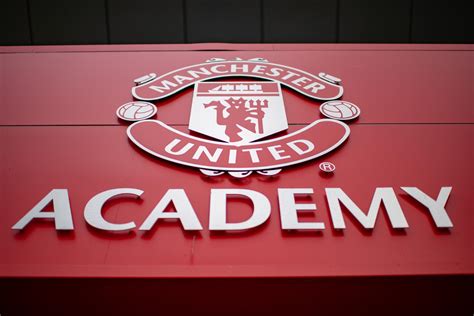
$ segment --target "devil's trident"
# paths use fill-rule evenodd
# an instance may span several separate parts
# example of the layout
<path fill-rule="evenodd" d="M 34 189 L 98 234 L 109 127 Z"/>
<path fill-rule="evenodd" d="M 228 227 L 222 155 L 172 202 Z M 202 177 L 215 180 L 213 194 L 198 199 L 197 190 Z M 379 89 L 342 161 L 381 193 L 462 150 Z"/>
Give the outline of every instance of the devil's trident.
<path fill-rule="evenodd" d="M 257 120 L 256 133 L 258 134 L 262 134 L 263 132 L 263 119 L 265 115 L 265 113 L 263 110 L 264 108 L 268 108 L 268 100 L 264 99 L 266 100 L 263 100 L 249 101 L 249 105 L 252 102 L 253 107 L 249 108 L 248 110 L 252 116 L 256 118 Z"/>

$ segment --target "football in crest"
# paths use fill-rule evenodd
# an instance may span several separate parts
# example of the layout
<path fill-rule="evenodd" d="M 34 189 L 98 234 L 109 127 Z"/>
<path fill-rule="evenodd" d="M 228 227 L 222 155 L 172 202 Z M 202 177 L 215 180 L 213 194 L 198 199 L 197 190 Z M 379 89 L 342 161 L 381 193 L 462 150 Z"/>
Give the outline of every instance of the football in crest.
<path fill-rule="evenodd" d="M 117 116 L 121 119 L 128 121 L 137 121 L 144 120 L 150 118 L 156 114 L 157 110 L 156 106 L 152 103 L 141 101 L 133 101 L 135 102 L 130 102 L 123 105 L 118 108 L 116 112 Z"/>
<path fill-rule="evenodd" d="M 330 101 L 323 103 L 320 107 L 320 112 L 325 116 L 331 119 L 342 120 L 351 120 L 357 118 L 360 114 L 360 110 L 355 104 L 345 101 L 337 100 Z"/>

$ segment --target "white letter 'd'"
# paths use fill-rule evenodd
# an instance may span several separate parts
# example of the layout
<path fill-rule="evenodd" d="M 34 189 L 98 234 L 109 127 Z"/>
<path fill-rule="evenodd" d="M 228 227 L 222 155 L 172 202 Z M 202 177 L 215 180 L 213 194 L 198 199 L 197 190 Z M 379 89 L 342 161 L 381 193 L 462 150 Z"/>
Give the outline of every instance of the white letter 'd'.
<path fill-rule="evenodd" d="M 67 189 L 53 189 L 21 219 L 11 228 L 21 230 L 35 218 L 53 218 L 55 222 L 55 226 L 56 230 L 74 230 L 68 194 Z M 53 204 L 54 210 L 53 212 L 41 212 L 52 200 Z"/>
<path fill-rule="evenodd" d="M 262 224 L 269 218 L 271 210 L 270 202 L 263 194 L 253 190 L 237 189 L 211 189 L 210 206 L 210 213 L 209 230 L 242 230 L 252 228 Z M 227 209 L 226 205 L 227 199 L 227 195 L 238 196 L 243 196 L 249 198 L 253 203 L 253 213 L 251 217 L 244 222 L 236 223 L 227 223 L 227 215 L 226 217 Z"/>
<path fill-rule="evenodd" d="M 453 224 L 450 219 L 446 211 L 445 206 L 449 197 L 452 187 L 442 187 L 439 193 L 437 200 L 434 200 L 416 187 L 401 187 L 402 191 L 403 190 L 416 200 L 426 207 L 427 207 L 437 227 L 442 228 L 446 228 L 453 227 Z"/>
<path fill-rule="evenodd" d="M 113 189 L 102 192 L 90 199 L 85 208 L 84 212 L 84 216 L 87 223 L 92 226 L 98 229 L 112 231 L 120 231 L 129 230 L 135 228 L 136 226 L 134 222 L 119 224 L 111 223 L 105 220 L 102 215 L 102 209 L 105 203 L 109 200 L 114 198 L 123 197 L 129 197 L 129 196 L 137 198 L 144 192 L 141 190 L 130 188 L 119 188 L 117 189 Z"/>

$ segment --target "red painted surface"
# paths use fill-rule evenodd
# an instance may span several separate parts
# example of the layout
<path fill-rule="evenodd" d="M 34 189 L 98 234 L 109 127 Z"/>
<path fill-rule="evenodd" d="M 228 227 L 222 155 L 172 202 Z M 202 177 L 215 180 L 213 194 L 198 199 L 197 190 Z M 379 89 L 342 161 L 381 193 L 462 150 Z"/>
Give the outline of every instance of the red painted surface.
<path fill-rule="evenodd" d="M 172 51 L 154 51 L 80 52 L 6 53 L 0 54 L 3 79 L 0 94 L 2 109 L 0 124 L 5 125 L 30 124 L 120 124 L 113 114 L 118 106 L 132 100 L 130 90 L 133 85 L 133 79 L 152 72 L 163 74 L 176 69 L 203 62 L 212 57 L 233 58 L 237 57 L 244 58 L 265 57 L 274 63 L 283 64 L 315 74 L 325 72 L 343 78 L 344 94 L 343 99 L 361 106 L 363 113 L 357 123 L 473 123 L 474 113 L 471 106 L 474 56 L 472 50 L 449 51 L 417 50 L 394 51 L 376 50 L 335 50 L 317 51 Z M 189 120 L 188 106 L 192 99 L 193 89 L 189 88 L 157 103 L 159 119 L 170 124 L 187 124 Z M 318 113 L 317 102 L 283 87 L 287 114 L 289 123 L 310 123 Z"/>
<path fill-rule="evenodd" d="M 126 140 L 125 127 L 2 127 L 0 138 L 3 150 L 2 167 L 2 204 L 0 238 L 0 271 L 2 276 L 165 276 L 172 277 L 221 276 L 322 276 L 452 274 L 474 274 L 472 215 L 473 195 L 467 174 L 471 172 L 472 149 L 468 146 L 473 136 L 473 127 L 465 125 L 358 125 L 353 127 L 351 137 L 340 149 L 324 158 L 338 166 L 333 177 L 322 177 L 316 161 L 283 170 L 276 178 L 253 176 L 239 181 L 226 176 L 206 178 L 195 169 L 179 166 L 148 156 Z M 97 193 L 114 187 L 134 187 L 145 191 L 141 201 L 124 199 L 111 202 L 105 209 L 105 218 L 119 223 L 134 220 L 139 226 L 168 188 L 184 188 L 205 230 L 197 234 L 184 232 L 179 223 L 159 223 L 148 233 L 133 231 L 128 234 L 110 234 L 90 228 L 83 219 L 83 209 L 88 200 Z M 373 232 L 366 231 L 347 216 L 347 228 L 343 234 L 332 230 L 323 189 L 327 187 L 342 187 L 348 195 L 366 211 L 376 187 L 394 187 L 410 227 L 404 233 L 391 230 L 387 217 L 380 214 Z M 256 190 L 265 194 L 272 203 L 272 214 L 267 223 L 260 227 L 246 232 L 212 233 L 207 230 L 210 188 L 242 188 Z M 318 208 L 312 220 L 323 221 L 327 229 L 319 233 L 290 233 L 281 231 L 276 191 L 278 187 L 313 187 L 315 192 L 313 199 Z M 21 233 L 9 229 L 52 188 L 69 188 L 75 231 L 67 233 L 57 233 L 52 223 L 34 222 Z M 401 192 L 399 186 L 417 186 L 435 198 L 441 186 L 453 186 L 453 191 L 446 207 L 455 227 L 449 231 L 436 229 L 425 209 Z M 244 220 L 251 212 L 248 204 L 232 200 L 229 211 L 230 221 Z"/>
<path fill-rule="evenodd" d="M 473 58 L 472 47 L 464 45 L 458 50 L 425 50 L 403 46 L 389 50 L 360 45 L 347 50 L 342 46 L 300 47 L 285 46 L 276 51 L 276 46 L 255 47 L 256 51 L 160 51 L 153 47 L 135 51 L 109 45 L 107 51 L 93 52 L 94 46 L 59 53 L 61 48 L 40 48 L 40 53 L 3 51 L 0 57 L 2 67 L 0 133 L 0 206 L 0 277 L 315 277 L 415 275 L 472 275 L 474 271 L 472 209 L 474 202 L 471 183 L 473 150 L 472 70 Z M 316 74 L 323 71 L 342 78 L 345 91 L 343 99 L 357 104 L 363 110 L 360 118 L 351 124 L 351 137 L 337 150 L 312 162 L 285 169 L 275 178 L 254 175 L 241 181 L 225 176 L 206 178 L 196 170 L 151 157 L 134 146 L 126 137 L 126 126 L 115 117 L 116 107 L 131 100 L 130 89 L 134 78 L 152 72 L 159 74 L 203 61 L 212 57 L 235 58 L 262 57 Z M 168 188 L 184 188 L 204 228 L 200 234 L 184 232 L 178 222 L 159 222 L 148 234 L 135 230 L 124 234 L 107 233 L 90 228 L 83 219 L 84 206 L 90 198 L 101 191 L 118 187 L 132 187 L 146 191 L 139 201 L 124 199 L 108 203 L 104 216 L 111 221 L 124 222 L 132 220 L 140 225 Z M 211 233 L 208 229 L 209 192 L 213 188 L 244 188 L 263 192 L 270 200 L 273 209 L 270 219 L 259 228 L 237 233 Z M 324 193 L 325 187 L 341 187 L 363 210 L 367 210 L 376 187 L 394 187 L 410 227 L 402 232 L 391 230 L 387 216 L 380 212 L 374 231 L 366 231 L 349 216 L 345 216 L 347 227 L 343 234 L 332 229 Z M 319 207 L 314 216 L 305 219 L 325 222 L 326 229 L 319 233 L 284 232 L 280 228 L 277 188 L 314 187 L 313 202 Z M 52 188 L 68 188 L 75 227 L 74 232 L 56 232 L 53 223 L 37 220 L 20 233 L 9 229 Z M 441 186 L 453 186 L 446 208 L 455 226 L 450 230 L 440 230 L 435 227 L 425 208 L 400 191 L 400 186 L 416 186 L 435 198 Z M 317 102 L 284 88 L 284 99 L 291 132 L 321 117 Z M 158 118 L 186 133 L 193 90 L 188 89 L 158 103 Z M 231 200 L 229 214 L 231 220 L 244 220 L 250 213 L 250 205 Z M 338 168 L 333 176 L 323 176 L 317 165 L 322 161 L 332 161 Z"/>

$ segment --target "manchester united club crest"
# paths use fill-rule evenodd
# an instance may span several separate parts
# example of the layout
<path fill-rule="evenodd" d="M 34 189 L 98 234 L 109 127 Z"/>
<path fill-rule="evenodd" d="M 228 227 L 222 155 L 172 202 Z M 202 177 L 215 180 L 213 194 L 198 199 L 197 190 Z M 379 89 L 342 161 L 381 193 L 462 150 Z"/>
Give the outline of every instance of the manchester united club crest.
<path fill-rule="evenodd" d="M 132 88 L 132 94 L 136 100 L 125 104 L 117 110 L 117 116 L 127 121 L 136 121 L 127 128 L 127 135 L 134 144 L 155 157 L 179 164 L 196 168 L 208 176 L 216 176 L 227 172 L 234 177 L 245 177 L 254 172 L 265 175 L 275 175 L 285 167 L 313 160 L 337 148 L 347 139 L 350 133 L 350 128 L 344 121 L 356 118 L 360 113 L 360 109 L 355 105 L 340 99 L 343 92 L 340 79 L 324 73 L 314 75 L 301 70 L 282 65 L 270 63 L 263 58 L 226 60 L 216 57 L 202 64 L 185 67 L 160 76 L 152 73 L 135 80 L 136 86 Z M 206 137 L 198 137 L 175 129 L 157 119 L 152 119 L 156 112 L 156 106 L 149 101 L 157 101 L 194 84 L 194 93 L 190 111 L 189 130 Z M 329 119 L 317 119 L 312 123 L 292 133 L 280 133 L 288 130 L 282 86 L 292 89 L 318 102 L 321 113 Z M 254 78 L 248 81 L 228 81 L 231 76 Z M 225 77 L 226 81 L 217 81 Z"/>

